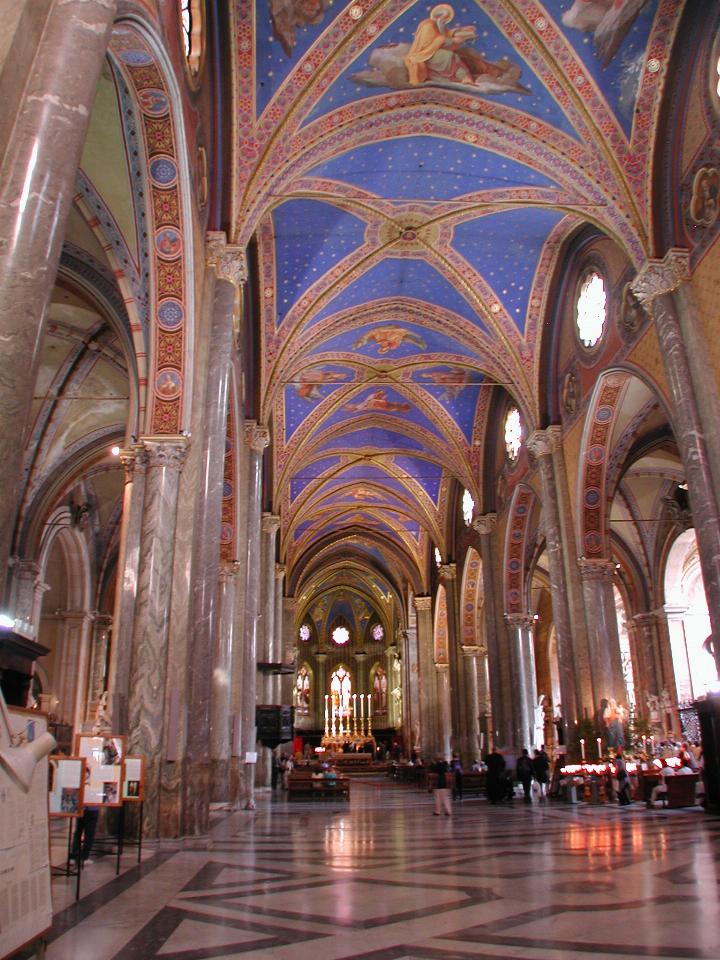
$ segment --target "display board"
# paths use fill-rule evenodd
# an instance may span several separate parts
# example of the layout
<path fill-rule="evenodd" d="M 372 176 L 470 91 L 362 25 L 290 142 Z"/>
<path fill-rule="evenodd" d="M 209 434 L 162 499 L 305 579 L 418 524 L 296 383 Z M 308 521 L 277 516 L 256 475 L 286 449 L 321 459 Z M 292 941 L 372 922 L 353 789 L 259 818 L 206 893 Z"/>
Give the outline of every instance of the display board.
<path fill-rule="evenodd" d="M 8 957 L 25 945 L 46 933 L 52 924 L 47 790 L 48 778 L 47 754 L 55 747 L 55 741 L 47 732 L 47 718 L 42 714 L 13 707 L 7 708 L 0 692 L 0 838 L 0 958 Z"/>
<path fill-rule="evenodd" d="M 87 766 L 87 772 L 85 781 L 84 804 L 91 806 L 119 807 L 122 803 L 121 791 L 123 783 L 124 759 L 126 751 L 126 738 L 109 734 L 105 736 L 77 735 L 75 743 L 75 754 L 85 759 Z"/>
<path fill-rule="evenodd" d="M 84 808 L 84 793 L 87 771 L 85 757 L 66 757 L 62 755 L 55 755 L 49 757 L 50 769 L 50 778 L 48 804 L 50 817 L 78 817 L 82 815 Z"/>
<path fill-rule="evenodd" d="M 144 799 L 144 758 L 140 756 L 128 756 L 125 757 L 123 782 L 122 789 L 122 800 L 129 802 L 142 802 Z"/>

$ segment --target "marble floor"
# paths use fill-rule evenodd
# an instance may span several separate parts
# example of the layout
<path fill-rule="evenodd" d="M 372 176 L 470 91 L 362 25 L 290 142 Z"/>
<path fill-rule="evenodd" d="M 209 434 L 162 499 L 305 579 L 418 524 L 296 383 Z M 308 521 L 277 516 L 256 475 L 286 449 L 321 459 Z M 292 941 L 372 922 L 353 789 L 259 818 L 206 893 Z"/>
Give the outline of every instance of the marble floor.
<path fill-rule="evenodd" d="M 720 820 L 700 810 L 650 811 L 638 803 L 629 808 L 556 804 L 493 807 L 475 798 L 454 804 L 454 817 L 433 817 L 430 796 L 386 782 L 353 782 L 351 804 L 293 802 L 261 794 L 257 811 L 217 815 L 210 840 L 202 849 L 175 852 L 147 849 L 139 867 L 130 853 L 118 878 L 109 857 L 97 859 L 84 873 L 82 899 L 75 905 L 70 880 L 53 880 L 56 915 L 46 960 L 201 960 L 205 958 L 272 958 L 276 960 L 332 960 L 336 958 L 470 960 L 565 960 L 587 956 L 616 959 L 645 957 L 720 959 Z"/>

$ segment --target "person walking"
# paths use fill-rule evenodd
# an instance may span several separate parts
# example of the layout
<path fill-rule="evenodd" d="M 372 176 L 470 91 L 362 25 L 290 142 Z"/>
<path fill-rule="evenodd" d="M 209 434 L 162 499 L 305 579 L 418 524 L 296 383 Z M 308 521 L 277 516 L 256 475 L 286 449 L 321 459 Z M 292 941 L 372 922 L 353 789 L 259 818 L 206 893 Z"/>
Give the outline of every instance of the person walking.
<path fill-rule="evenodd" d="M 491 753 L 486 756 L 484 761 L 487 767 L 486 786 L 488 799 L 492 804 L 496 804 L 502 799 L 501 794 L 501 783 L 504 773 L 506 765 L 504 757 L 493 747 Z"/>
<path fill-rule="evenodd" d="M 535 750 L 535 755 L 532 761 L 533 773 L 535 779 L 539 785 L 540 789 L 540 801 L 543 802 L 547 796 L 547 790 L 549 779 L 549 774 L 550 762 L 544 746 Z"/>
<path fill-rule="evenodd" d="M 453 776 L 453 799 L 463 800 L 463 767 L 458 752 L 453 752 L 450 768 Z"/>
<path fill-rule="evenodd" d="M 628 805 L 632 803 L 630 788 L 630 778 L 625 763 L 622 746 L 616 747 L 616 756 L 614 762 L 618 784 L 618 800 L 620 805 Z"/>
<path fill-rule="evenodd" d="M 524 803 L 531 803 L 531 788 L 533 776 L 533 762 L 527 749 L 523 749 L 522 754 L 517 762 L 516 769 L 517 780 L 522 784 L 524 794 Z"/>
<path fill-rule="evenodd" d="M 437 779 L 435 787 L 433 791 L 434 797 L 434 808 L 433 815 L 440 816 L 443 814 L 448 817 L 452 815 L 452 811 L 449 781 L 450 771 L 448 762 L 439 755 L 435 762 L 431 767 L 431 771 L 436 774 Z"/>

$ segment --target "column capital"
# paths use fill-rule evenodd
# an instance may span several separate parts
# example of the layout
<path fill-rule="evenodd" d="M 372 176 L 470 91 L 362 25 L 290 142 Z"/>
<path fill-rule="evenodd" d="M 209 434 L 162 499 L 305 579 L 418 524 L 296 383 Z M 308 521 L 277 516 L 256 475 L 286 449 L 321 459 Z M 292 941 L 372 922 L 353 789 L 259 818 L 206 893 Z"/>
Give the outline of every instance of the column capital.
<path fill-rule="evenodd" d="M 224 280 L 238 287 L 248 279 L 246 256 L 244 248 L 227 243 L 226 233 L 222 231 L 211 231 L 206 234 L 206 258 L 208 267 L 214 267 L 218 278 Z"/>
<path fill-rule="evenodd" d="M 142 443 L 134 443 L 128 448 L 124 448 L 120 450 L 119 457 L 125 472 L 124 482 L 127 484 L 132 482 L 135 472 L 144 473 L 147 466 L 147 462 L 148 458 L 147 453 Z"/>
<path fill-rule="evenodd" d="M 643 627 L 651 627 L 656 625 L 658 621 L 658 611 L 646 611 L 633 615 L 631 619 L 636 625 Z"/>
<path fill-rule="evenodd" d="M 261 521 L 262 532 L 272 536 L 276 534 L 281 524 L 281 520 L 279 516 L 269 513 L 263 513 Z"/>
<path fill-rule="evenodd" d="M 612 582 L 615 574 L 615 565 L 613 561 L 605 558 L 591 559 L 580 557 L 577 562 L 582 581 L 591 581 Z"/>
<path fill-rule="evenodd" d="M 188 438 L 184 436 L 170 435 L 168 436 L 144 436 L 140 438 L 148 467 L 165 467 L 181 472 L 187 455 Z"/>
<path fill-rule="evenodd" d="M 238 561 L 226 561 L 221 561 L 218 578 L 221 583 L 231 582 L 235 580 L 242 564 Z"/>
<path fill-rule="evenodd" d="M 548 427 L 544 430 L 536 430 L 529 436 L 525 442 L 527 451 L 536 459 L 543 457 L 550 456 L 560 447 L 562 440 L 562 428 L 556 425 Z"/>
<path fill-rule="evenodd" d="M 286 567 L 284 564 L 276 563 L 274 573 L 276 581 L 282 581 L 286 574 Z"/>
<path fill-rule="evenodd" d="M 438 673 L 449 672 L 449 664 L 445 662 L 435 662 L 434 664 L 435 668 Z"/>
<path fill-rule="evenodd" d="M 483 645 L 461 645 L 461 651 L 463 655 L 468 658 L 476 658 L 487 654 L 487 648 Z"/>
<path fill-rule="evenodd" d="M 292 611 L 294 612 L 297 608 L 298 602 L 296 597 L 284 596 L 283 601 L 284 606 L 288 611 Z"/>
<path fill-rule="evenodd" d="M 15 556 L 10 559 L 9 565 L 12 569 L 14 578 L 34 581 L 39 577 L 41 570 L 40 566 L 36 561 L 22 558 Z"/>
<path fill-rule="evenodd" d="M 486 513 L 475 518 L 472 523 L 472 526 L 475 531 L 482 536 L 489 535 L 492 533 L 496 526 L 497 522 L 497 513 Z"/>
<path fill-rule="evenodd" d="M 428 596 L 415 596 L 414 601 L 415 607 L 418 612 L 430 611 L 432 606 L 432 597 Z"/>
<path fill-rule="evenodd" d="M 630 288 L 634 296 L 644 308 L 651 312 L 654 300 L 658 297 L 673 292 L 686 280 L 690 278 L 689 251 L 678 248 L 671 248 L 662 259 L 650 258 L 630 284 Z"/>
<path fill-rule="evenodd" d="M 253 421 L 249 421 L 245 423 L 245 442 L 253 451 L 261 453 L 270 443 L 270 434 L 269 429 L 265 426 L 259 425 Z"/>
<path fill-rule="evenodd" d="M 456 578 L 457 569 L 455 563 L 444 563 L 439 568 L 439 575 L 441 580 L 446 581 L 454 581 Z"/>
<path fill-rule="evenodd" d="M 533 627 L 535 622 L 533 617 L 527 613 L 517 613 L 513 614 L 505 614 L 505 622 L 512 628 L 520 630 L 525 629 L 530 629 Z"/>

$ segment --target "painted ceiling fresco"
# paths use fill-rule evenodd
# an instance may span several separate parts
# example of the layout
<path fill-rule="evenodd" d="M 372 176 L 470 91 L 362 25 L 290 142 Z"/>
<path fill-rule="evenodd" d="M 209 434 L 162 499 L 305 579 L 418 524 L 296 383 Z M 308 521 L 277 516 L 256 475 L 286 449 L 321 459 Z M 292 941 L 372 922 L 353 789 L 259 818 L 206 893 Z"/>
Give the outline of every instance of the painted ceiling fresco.
<path fill-rule="evenodd" d="M 452 478 L 467 488 L 481 508 L 480 464 L 492 385 L 501 383 L 518 402 L 528 432 L 538 423 L 539 340 L 549 285 L 563 241 L 583 223 L 594 224 L 614 238 L 635 264 L 652 254 L 648 172 L 667 55 L 683 0 L 497 0 L 432 4 L 397 0 L 261 0 L 237 4 L 237 59 L 243 87 L 236 120 L 238 171 L 235 187 L 236 236 L 241 243 L 258 238 L 264 351 L 262 416 L 273 428 L 274 506 L 283 516 L 282 555 L 290 565 L 334 538 L 359 545 L 390 543 L 421 574 L 435 545 L 446 558 L 446 512 Z"/>

